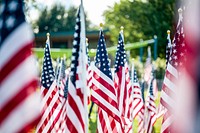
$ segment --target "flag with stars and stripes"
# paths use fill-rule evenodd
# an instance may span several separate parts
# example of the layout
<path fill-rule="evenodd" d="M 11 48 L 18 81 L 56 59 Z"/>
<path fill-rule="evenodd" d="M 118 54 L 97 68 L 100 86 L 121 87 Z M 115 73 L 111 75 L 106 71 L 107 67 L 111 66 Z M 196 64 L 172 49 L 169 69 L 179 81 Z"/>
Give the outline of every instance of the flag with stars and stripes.
<path fill-rule="evenodd" d="M 95 61 L 95 64 L 92 64 L 93 75 L 92 84 L 92 88 L 91 100 L 95 103 L 101 108 L 109 115 L 119 122 L 121 122 L 120 114 L 118 108 L 117 93 L 114 87 L 114 83 L 112 77 L 110 66 L 110 63 L 108 59 L 108 53 L 107 53 L 105 41 L 102 28 L 100 31 L 99 39 L 98 43 L 97 50 Z"/>
<path fill-rule="evenodd" d="M 83 65 L 83 60 L 87 60 L 86 50 L 86 46 L 85 49 L 85 56 L 84 53 L 84 49 L 81 49 L 82 45 L 86 45 L 85 37 L 86 36 L 82 34 L 86 31 L 82 29 L 85 27 L 82 27 L 84 23 L 84 11 L 82 5 L 80 5 L 76 20 L 75 30 L 74 37 L 72 52 L 70 71 L 68 85 L 67 105 L 67 113 L 66 118 L 67 132 L 79 133 L 83 133 L 87 132 L 87 125 L 86 120 L 88 115 L 85 109 L 86 106 L 87 108 L 87 103 L 84 102 L 84 97 L 86 92 L 86 88 L 84 86 L 84 81 L 87 82 L 86 78 L 86 76 L 84 80 L 83 75 L 86 74 L 87 76 L 86 70 L 83 69 L 84 65 L 85 65 L 86 68 L 86 64 L 84 64 Z"/>
<path fill-rule="evenodd" d="M 28 132 L 35 127 L 41 115 L 40 109 L 41 107 L 41 99 L 40 95 L 36 91 L 38 84 L 38 78 L 37 80 L 38 72 L 36 69 L 36 61 L 31 49 L 32 49 L 34 42 L 34 36 L 31 28 L 25 21 L 25 16 L 23 11 L 24 5 L 23 0 L 2 0 L 0 6 L 0 76 L 0 111 L 0 133 L 19 132 Z"/>
<path fill-rule="evenodd" d="M 147 97 L 146 103 L 147 113 L 147 117 L 146 115 L 147 119 L 147 123 L 145 123 L 146 127 L 146 132 L 148 133 L 152 133 L 152 130 L 155 123 L 157 119 L 156 111 L 155 98 L 153 91 L 153 82 L 154 78 L 152 75 L 151 81 L 149 87 L 149 93 Z"/>
<path fill-rule="evenodd" d="M 139 81 L 137 75 L 136 68 L 135 70 L 133 66 L 132 70 L 133 72 L 132 76 L 133 80 L 132 83 L 133 81 L 133 102 L 132 109 L 133 107 L 132 115 L 133 119 L 137 117 L 138 119 L 138 133 L 140 133 L 144 132 L 144 102 L 142 96 L 141 89 L 139 83 Z"/>
<path fill-rule="evenodd" d="M 172 46 L 172 50 L 171 54 L 169 58 L 169 62 L 168 62 L 164 79 L 161 94 L 161 99 L 160 101 L 163 106 L 167 109 L 167 111 L 164 116 L 164 118 L 162 124 L 161 132 L 169 132 L 171 131 L 171 127 L 173 123 L 174 119 L 172 111 L 174 110 L 175 104 L 175 98 L 177 94 L 178 89 L 177 86 L 177 82 L 179 78 L 180 72 L 179 70 L 184 68 L 184 66 L 183 65 L 186 59 L 185 58 L 186 51 L 185 46 L 185 38 L 183 30 L 183 18 L 182 13 L 179 13 L 179 20 L 177 26 L 175 35 L 173 41 Z"/>
<path fill-rule="evenodd" d="M 42 107 L 44 111 L 43 115 L 40 121 L 37 126 L 36 131 L 37 132 L 42 133 L 56 131 L 56 125 L 59 119 L 59 114 L 61 107 L 61 102 L 59 98 L 59 92 L 55 77 L 54 71 L 51 58 L 50 51 L 50 44 L 49 37 L 48 35 L 45 47 L 43 64 L 41 80 L 41 92 L 43 96 L 42 103 Z"/>
<path fill-rule="evenodd" d="M 167 68 L 167 64 L 168 64 L 171 53 L 172 47 L 170 35 L 170 32 L 168 31 L 167 30 L 168 34 L 167 39 L 166 52 L 166 66 Z"/>
<path fill-rule="evenodd" d="M 120 114 L 122 119 L 123 119 L 124 129 L 125 132 L 132 132 L 132 122 L 131 113 L 132 111 L 130 107 L 131 107 L 130 105 L 132 104 L 133 100 L 131 93 L 132 93 L 132 87 L 130 79 L 129 72 L 128 64 L 126 59 L 126 55 L 124 47 L 124 43 L 123 32 L 122 30 L 119 35 L 118 44 L 115 61 L 115 69 L 114 80 L 115 88 L 117 91 L 117 95 Z"/>
<path fill-rule="evenodd" d="M 151 55 L 151 48 L 149 45 L 147 51 L 148 56 L 147 56 L 145 65 L 144 74 L 144 79 L 146 82 L 150 82 L 151 78 L 150 80 L 152 68 Z"/>

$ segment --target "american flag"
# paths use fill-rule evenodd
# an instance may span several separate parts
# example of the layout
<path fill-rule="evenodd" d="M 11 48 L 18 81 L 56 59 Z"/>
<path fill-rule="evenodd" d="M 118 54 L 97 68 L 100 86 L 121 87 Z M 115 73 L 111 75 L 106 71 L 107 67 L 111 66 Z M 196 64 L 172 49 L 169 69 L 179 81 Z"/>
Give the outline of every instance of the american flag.
<path fill-rule="evenodd" d="M 82 27 L 81 23 L 84 23 L 84 19 L 82 17 L 83 11 L 81 7 L 80 5 L 80 7 L 77 16 L 76 21 L 74 37 L 72 52 L 71 63 L 71 68 L 69 78 L 67 102 L 67 114 L 66 118 L 67 132 L 72 132 L 83 133 L 87 131 L 86 126 L 85 117 L 87 117 L 87 112 L 85 111 L 84 102 L 84 93 L 85 91 L 83 85 L 84 79 L 82 79 L 83 71 L 83 65 L 87 65 L 86 64 L 82 64 L 82 59 L 81 61 L 83 54 L 81 48 L 81 39 L 86 39 L 81 37 L 81 32 L 85 32 L 86 31 L 81 31 Z M 87 58 L 85 53 L 84 59 L 86 56 L 86 60 Z"/>
<path fill-rule="evenodd" d="M 36 132 L 46 132 L 55 131 L 56 129 L 56 125 L 58 121 L 61 107 L 61 102 L 59 98 L 59 90 L 56 81 L 53 67 L 50 52 L 50 46 L 49 35 L 47 35 L 47 39 L 45 47 L 44 57 L 43 64 L 41 80 L 41 91 L 43 96 L 42 105 L 44 112 L 44 113 L 38 125 L 37 124 Z"/>
<path fill-rule="evenodd" d="M 179 20 L 177 26 L 175 35 L 173 41 L 172 46 L 172 50 L 171 54 L 169 58 L 169 62 L 167 65 L 166 73 L 164 79 L 161 94 L 161 103 L 167 110 L 166 115 L 165 113 L 162 125 L 161 132 L 170 132 L 171 129 L 170 129 L 174 120 L 172 112 L 175 106 L 175 98 L 177 90 L 177 86 L 176 84 L 179 78 L 179 73 L 180 75 L 178 68 L 183 68 L 183 65 L 185 61 L 185 55 L 186 51 L 185 46 L 183 28 L 183 18 L 182 13 L 179 13 Z"/>
<path fill-rule="evenodd" d="M 135 69 L 132 71 L 134 71 L 133 75 L 132 79 L 133 77 L 133 100 L 134 98 L 133 103 L 133 118 L 135 118 L 138 114 L 140 112 L 143 110 L 144 110 L 144 104 L 141 91 L 138 78 L 137 77 L 137 73 Z"/>
<path fill-rule="evenodd" d="M 166 52 L 166 68 L 168 63 L 169 62 L 169 58 L 171 54 L 172 47 L 170 35 L 170 31 L 168 29 L 167 34 L 167 39 Z"/>
<path fill-rule="evenodd" d="M 9 132 L 27 132 L 35 127 L 41 115 L 40 108 L 41 104 L 41 100 L 40 95 L 36 91 L 38 84 L 37 75 L 38 77 L 38 72 L 35 66 L 36 62 L 31 49 L 34 43 L 34 36 L 31 27 L 25 22 L 25 18 L 23 10 L 23 0 L 2 0 L 0 7 L 0 76 L 0 85 L 1 83 L 0 92 L 0 132 L 4 133 Z"/>
<path fill-rule="evenodd" d="M 65 66 L 65 61 L 62 57 L 61 59 L 57 67 L 58 67 L 58 71 L 57 84 L 59 91 L 59 99 L 61 103 L 59 104 L 62 104 L 62 107 L 59 113 L 59 118 L 56 124 L 56 132 L 65 132 L 66 126 L 66 110 L 67 104 L 66 106 L 67 101 L 65 89 L 66 84 L 65 86 L 65 81 L 66 83 L 65 78 L 66 80 L 65 75 L 66 76 L 65 72 L 66 64 Z"/>
<path fill-rule="evenodd" d="M 150 82 L 151 73 L 152 69 L 151 56 L 151 48 L 152 47 L 148 46 L 147 53 L 148 54 L 145 65 L 144 74 L 144 79 L 146 82 Z"/>
<path fill-rule="evenodd" d="M 123 128 L 122 130 L 120 123 L 117 121 L 111 116 L 100 107 L 98 107 L 98 111 L 97 124 L 97 133 L 121 133 L 123 132 Z"/>
<path fill-rule="evenodd" d="M 128 65 L 126 59 L 126 55 L 124 47 L 123 32 L 122 30 L 119 35 L 118 44 L 115 61 L 115 70 L 114 81 L 115 87 L 117 91 L 117 95 L 119 108 L 120 114 L 123 120 L 124 127 L 124 131 L 127 132 L 132 132 L 132 123 L 131 112 L 130 108 L 133 100 L 131 93 L 132 93 L 132 87 L 129 74 L 129 70 Z"/>
<path fill-rule="evenodd" d="M 121 121 L 120 116 L 120 114 L 118 108 L 117 95 L 116 91 L 114 87 L 114 83 L 112 79 L 112 77 L 109 60 L 108 59 L 108 54 L 106 50 L 106 46 L 102 28 L 101 30 L 100 28 L 100 34 L 97 49 L 95 64 L 92 64 L 93 75 L 92 84 L 92 91 L 91 100 L 95 103 L 116 120 L 120 122 Z"/>
<path fill-rule="evenodd" d="M 146 106 L 148 114 L 146 115 L 148 115 L 147 118 L 147 123 L 145 123 L 146 127 L 146 131 L 147 133 L 151 133 L 152 131 L 152 129 L 155 123 L 157 118 L 156 114 L 156 110 L 155 99 L 153 91 L 153 82 L 154 78 L 152 77 L 150 84 L 148 97 L 147 98 L 146 102 Z"/>

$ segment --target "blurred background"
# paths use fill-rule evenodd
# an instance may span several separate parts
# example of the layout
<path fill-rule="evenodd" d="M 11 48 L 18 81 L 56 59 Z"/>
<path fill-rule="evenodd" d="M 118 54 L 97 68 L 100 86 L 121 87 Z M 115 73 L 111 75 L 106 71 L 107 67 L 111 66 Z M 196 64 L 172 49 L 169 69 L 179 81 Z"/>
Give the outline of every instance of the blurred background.
<path fill-rule="evenodd" d="M 104 25 L 104 30 L 107 46 L 108 47 L 116 46 L 119 32 L 121 26 L 124 26 L 124 32 L 125 44 L 134 44 L 136 42 L 142 42 L 146 40 L 156 39 L 156 48 L 154 43 L 149 43 L 144 46 L 133 48 L 127 50 L 128 56 L 130 63 L 133 57 L 134 59 L 135 66 L 138 71 L 139 78 L 142 78 L 144 68 L 147 56 L 147 47 L 151 46 L 151 56 L 155 71 L 159 89 L 161 88 L 162 81 L 165 71 L 165 52 L 167 41 L 167 30 L 171 30 L 171 36 L 172 38 L 177 20 L 177 10 L 181 5 L 174 0 L 104 0 L 85 0 L 83 1 L 86 17 L 86 35 L 89 40 L 89 50 L 96 49 L 99 35 L 99 24 L 101 21 Z M 43 49 L 45 45 L 47 31 L 51 34 L 51 47 L 53 52 L 54 47 L 61 52 L 56 53 L 52 52 L 52 58 L 54 59 L 54 64 L 56 64 L 56 58 L 65 55 L 68 67 L 70 64 L 70 56 L 73 38 L 76 14 L 80 1 L 78 0 L 25 0 L 26 19 L 31 25 L 35 34 L 35 51 L 39 64 L 40 69 L 43 58 Z M 113 67 L 114 63 L 115 51 L 109 53 L 109 57 L 111 60 L 111 66 Z M 90 51 L 91 61 L 94 55 Z"/>

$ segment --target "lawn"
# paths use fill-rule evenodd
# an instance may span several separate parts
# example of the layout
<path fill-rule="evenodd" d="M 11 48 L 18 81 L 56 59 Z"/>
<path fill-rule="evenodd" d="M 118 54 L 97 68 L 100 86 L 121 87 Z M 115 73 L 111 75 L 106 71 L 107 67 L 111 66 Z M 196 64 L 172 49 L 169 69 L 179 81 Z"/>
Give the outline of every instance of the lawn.
<path fill-rule="evenodd" d="M 94 105 L 93 108 L 90 119 L 89 120 L 89 133 L 96 133 L 97 123 L 97 105 Z M 158 119 L 157 120 L 154 126 L 154 133 L 160 133 L 162 120 L 162 117 Z M 134 133 L 138 133 L 137 132 L 138 123 L 137 120 L 134 120 L 133 127 L 133 129 Z M 156 106 L 158 107 L 160 99 L 160 92 L 158 92 L 158 96 L 155 102 L 156 102 Z"/>

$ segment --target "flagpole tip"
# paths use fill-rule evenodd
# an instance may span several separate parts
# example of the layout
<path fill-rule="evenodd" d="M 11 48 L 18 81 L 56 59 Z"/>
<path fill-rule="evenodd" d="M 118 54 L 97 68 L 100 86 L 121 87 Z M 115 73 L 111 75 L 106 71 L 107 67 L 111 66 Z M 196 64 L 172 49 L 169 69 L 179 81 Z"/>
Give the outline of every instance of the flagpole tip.
<path fill-rule="evenodd" d="M 167 34 L 169 35 L 170 34 L 170 30 L 167 30 Z"/>
<path fill-rule="evenodd" d="M 88 38 L 86 38 L 86 43 L 88 43 Z"/>
<path fill-rule="evenodd" d="M 46 36 L 49 37 L 50 35 L 50 33 L 47 33 Z"/>
<path fill-rule="evenodd" d="M 178 11 L 180 13 L 182 13 L 183 10 L 181 9 L 183 8 L 179 8 Z"/>
<path fill-rule="evenodd" d="M 122 26 L 120 28 L 122 32 L 124 29 L 124 27 Z"/>
<path fill-rule="evenodd" d="M 102 28 L 103 27 L 103 23 L 100 23 L 100 27 Z"/>

